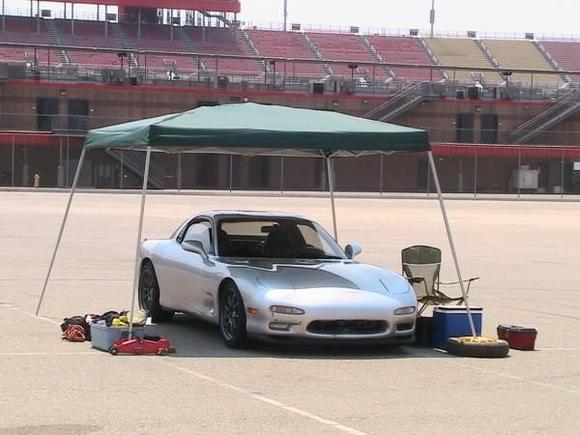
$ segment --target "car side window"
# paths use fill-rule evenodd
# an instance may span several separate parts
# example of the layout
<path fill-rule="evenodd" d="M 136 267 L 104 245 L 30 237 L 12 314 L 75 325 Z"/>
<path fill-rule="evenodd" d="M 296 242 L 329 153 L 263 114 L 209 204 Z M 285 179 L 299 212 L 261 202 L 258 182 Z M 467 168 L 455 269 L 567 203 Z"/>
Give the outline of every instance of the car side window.
<path fill-rule="evenodd" d="M 198 241 L 202 243 L 204 250 L 208 253 L 213 253 L 213 247 L 211 235 L 211 224 L 205 220 L 200 222 L 196 222 L 190 225 L 187 229 L 183 238 L 183 241 Z"/>

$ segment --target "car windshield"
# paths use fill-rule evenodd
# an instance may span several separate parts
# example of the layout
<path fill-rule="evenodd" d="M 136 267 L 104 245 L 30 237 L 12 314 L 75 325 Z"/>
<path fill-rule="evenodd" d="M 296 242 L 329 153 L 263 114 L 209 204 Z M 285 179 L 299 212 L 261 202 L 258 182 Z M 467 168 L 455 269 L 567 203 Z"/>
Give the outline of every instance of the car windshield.
<path fill-rule="evenodd" d="M 346 258 L 344 253 L 332 238 L 320 225 L 307 220 L 295 218 L 265 219 L 247 218 L 242 219 L 223 219 L 218 224 L 218 254 L 223 257 L 244 258 L 326 259 L 342 259 Z"/>

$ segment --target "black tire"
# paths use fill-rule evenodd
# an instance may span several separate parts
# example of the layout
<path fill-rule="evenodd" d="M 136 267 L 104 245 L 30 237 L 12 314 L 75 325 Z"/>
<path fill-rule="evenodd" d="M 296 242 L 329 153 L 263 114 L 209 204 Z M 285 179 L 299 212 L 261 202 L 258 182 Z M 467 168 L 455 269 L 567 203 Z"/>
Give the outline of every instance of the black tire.
<path fill-rule="evenodd" d="M 503 358 L 507 356 L 509 352 L 509 344 L 503 340 L 495 340 L 475 342 L 464 337 L 460 337 L 458 338 L 450 338 L 447 343 L 447 352 L 454 355 L 466 357 L 481 358 Z"/>
<path fill-rule="evenodd" d="M 139 282 L 139 287 L 138 291 L 140 308 L 148 312 L 148 315 L 152 317 L 152 322 L 163 322 L 171 320 L 174 314 L 174 311 L 164 309 L 160 304 L 159 299 L 160 291 L 154 267 L 152 263 L 148 261 L 145 261 L 142 266 Z"/>
<path fill-rule="evenodd" d="M 244 303 L 237 287 L 233 282 L 227 282 L 220 293 L 219 306 L 219 332 L 226 346 L 236 349 L 243 348 L 247 342 L 246 317 Z"/>
<path fill-rule="evenodd" d="M 109 353 L 112 355 L 117 355 L 118 353 L 118 348 L 115 346 L 111 346 L 110 350 L 109 348 Z"/>

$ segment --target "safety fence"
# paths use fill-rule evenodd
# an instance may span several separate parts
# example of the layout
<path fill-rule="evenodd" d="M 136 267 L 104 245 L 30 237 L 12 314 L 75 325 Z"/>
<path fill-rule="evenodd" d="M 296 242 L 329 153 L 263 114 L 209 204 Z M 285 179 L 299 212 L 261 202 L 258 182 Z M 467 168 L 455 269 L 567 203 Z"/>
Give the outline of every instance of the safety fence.
<path fill-rule="evenodd" d="M 486 193 L 497 194 L 551 194 L 564 195 L 580 193 L 580 147 L 560 146 L 434 143 L 433 150 L 444 192 L 478 195 Z M 155 153 L 152 160 L 150 187 L 156 189 L 196 189 L 296 191 L 327 191 L 325 166 L 320 159 L 303 159 L 194 154 L 170 154 Z M 83 135 L 58 134 L 32 135 L 27 139 L 21 134 L 0 134 L 0 186 L 15 187 L 67 187 L 71 184 L 83 142 Z M 429 193 L 434 191 L 426 155 L 422 153 L 336 159 L 336 190 L 346 192 L 372 192 L 379 193 L 400 192 Z M 138 188 L 142 179 L 144 166 L 143 153 L 123 151 L 92 151 L 87 154 L 87 162 L 80 178 L 80 186 L 93 188 L 122 189 Z"/>

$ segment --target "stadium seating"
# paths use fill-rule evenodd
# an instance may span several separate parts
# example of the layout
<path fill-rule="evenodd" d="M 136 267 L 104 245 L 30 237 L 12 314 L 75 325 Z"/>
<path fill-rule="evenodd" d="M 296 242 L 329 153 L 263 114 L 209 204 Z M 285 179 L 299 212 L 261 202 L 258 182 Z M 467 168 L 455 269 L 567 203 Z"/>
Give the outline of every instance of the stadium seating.
<path fill-rule="evenodd" d="M 202 28 L 198 27 L 182 27 L 183 31 L 191 40 L 195 52 L 204 54 L 253 56 L 249 49 L 241 34 L 236 34 L 235 39 L 231 30 L 223 28 L 206 28 L 205 32 L 206 36 L 204 41 Z M 207 70 L 218 74 L 247 75 L 260 75 L 263 71 L 261 66 L 258 61 L 250 59 L 221 59 L 217 60 L 209 58 L 202 58 Z"/>
<path fill-rule="evenodd" d="M 492 68 L 493 66 L 473 39 L 459 38 L 425 38 L 426 42 L 441 65 L 450 66 L 461 66 L 474 67 L 474 71 L 446 69 L 449 80 L 454 80 L 461 83 L 473 83 L 477 78 L 474 73 L 482 74 L 486 83 L 497 83 L 502 80 L 497 73 L 486 73 L 478 72 L 476 68 Z"/>
<path fill-rule="evenodd" d="M 302 34 L 295 32 L 288 32 L 261 30 L 247 30 L 250 37 L 254 43 L 260 55 L 278 57 L 308 59 L 317 60 L 307 44 Z M 313 63 L 309 64 L 301 63 L 289 63 L 287 66 L 287 74 L 305 77 L 316 78 L 320 78 L 327 75 L 322 65 Z"/>
<path fill-rule="evenodd" d="M 184 52 L 188 51 L 184 43 L 180 40 L 177 28 L 174 27 L 173 34 L 170 26 L 157 24 L 142 24 L 140 38 L 137 24 L 133 23 L 124 23 L 119 25 L 123 33 L 126 37 L 127 43 L 131 48 L 139 50 L 165 51 L 170 52 Z M 177 73 L 184 72 L 193 72 L 197 69 L 196 64 L 191 56 L 180 56 L 169 54 L 163 55 L 149 55 L 145 58 L 140 59 L 140 66 L 144 67 L 146 63 L 147 69 L 167 71 L 170 69 Z"/>
<path fill-rule="evenodd" d="M 580 42 L 543 41 L 541 41 L 543 46 L 556 61 L 562 69 L 570 71 L 580 71 Z M 573 81 L 580 82 L 580 74 L 574 74 L 569 76 Z"/>
<path fill-rule="evenodd" d="M 432 65 L 434 64 L 417 38 L 403 37 L 386 37 L 374 35 L 367 37 L 369 41 L 383 58 L 386 63 L 394 63 L 424 65 Z M 439 71 L 433 69 L 433 74 L 427 69 L 400 67 L 390 67 L 397 78 L 402 78 L 414 81 L 428 81 L 432 79 L 439 82 L 443 77 Z"/>
<path fill-rule="evenodd" d="M 319 50 L 324 60 L 333 60 L 359 62 L 378 62 L 369 51 L 364 44 L 361 37 L 357 35 L 343 34 L 311 33 L 307 34 Z M 333 72 L 337 75 L 349 78 L 351 77 L 352 72 L 347 65 L 330 65 Z M 364 77 L 368 79 L 372 77 L 373 72 L 371 67 L 363 66 L 359 66 L 354 73 L 355 77 Z M 376 67 L 374 73 L 377 80 L 390 78 L 382 67 Z"/>
<path fill-rule="evenodd" d="M 74 35 L 72 32 L 71 20 L 54 20 L 54 25 L 58 32 L 60 40 L 64 46 L 73 47 L 91 47 L 98 48 L 123 49 L 121 41 L 116 36 L 111 27 L 108 30 L 108 36 L 105 36 L 105 22 L 87 21 L 79 20 L 74 22 Z M 90 68 L 105 67 L 119 67 L 120 62 L 115 52 L 108 53 L 83 50 L 68 49 L 66 52 L 70 63 L 76 65 Z"/>
<path fill-rule="evenodd" d="M 0 33 L 0 42 L 31 44 L 31 47 L 0 47 L 0 61 L 33 63 L 36 55 L 37 64 L 43 65 L 47 64 L 56 65 L 60 63 L 57 51 L 42 48 L 34 49 L 33 45 L 41 45 L 52 44 L 48 30 L 44 20 L 40 20 L 39 25 L 35 18 L 23 17 L 6 17 L 5 20 L 6 31 Z"/>
<path fill-rule="evenodd" d="M 486 46 L 497 60 L 502 68 L 527 69 L 554 71 L 553 67 L 551 66 L 532 41 L 502 40 L 494 40 L 490 39 L 483 41 Z M 532 81 L 536 84 L 558 86 L 564 83 L 562 79 L 557 75 L 548 75 L 532 74 L 514 73 L 510 78 L 511 83 L 519 83 L 523 85 L 530 85 Z"/>

